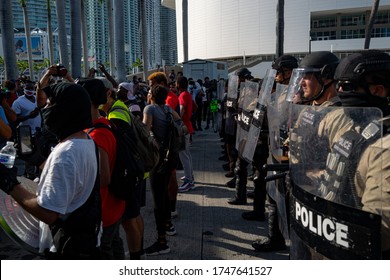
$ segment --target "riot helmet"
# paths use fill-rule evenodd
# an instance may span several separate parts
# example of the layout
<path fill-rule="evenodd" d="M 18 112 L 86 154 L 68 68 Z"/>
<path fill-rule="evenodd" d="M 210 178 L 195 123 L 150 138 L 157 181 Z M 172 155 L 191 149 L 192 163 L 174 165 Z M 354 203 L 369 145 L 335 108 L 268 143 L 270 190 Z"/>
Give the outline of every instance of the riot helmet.
<path fill-rule="evenodd" d="M 355 91 L 357 86 L 359 86 L 365 89 L 367 93 L 371 93 L 368 88 L 371 83 L 383 84 L 389 88 L 390 88 L 390 56 L 382 51 L 374 50 L 368 50 L 352 54 L 342 60 L 341 61 L 335 72 L 334 79 L 338 81 L 338 85 L 342 91 L 346 92 Z M 371 81 L 368 81 L 364 78 L 369 74 L 371 77 Z M 388 75 L 384 77 L 379 77 L 384 71 Z"/>
<path fill-rule="evenodd" d="M 390 108 L 389 104 L 390 96 L 390 55 L 378 50 L 367 50 L 352 54 L 342 59 L 335 72 L 334 78 L 337 82 L 337 88 L 339 91 L 339 96 L 344 106 L 376 107 L 381 109 L 384 115 L 390 115 Z M 379 85 L 383 87 L 376 87 Z"/>
<path fill-rule="evenodd" d="M 339 61 L 338 57 L 329 51 L 318 51 L 310 54 L 304 57 L 297 68 L 293 70 L 293 74 L 290 80 L 288 94 L 299 94 L 301 100 L 305 103 L 320 99 L 328 88 L 334 84 L 334 73 Z M 332 80 L 330 81 L 326 83 L 326 80 Z"/>
<path fill-rule="evenodd" d="M 288 84 L 289 81 L 291 76 L 291 72 L 290 73 L 290 75 L 285 75 L 285 71 L 291 71 L 294 69 L 298 67 L 298 61 L 294 56 L 288 55 L 282 55 L 274 60 L 272 64 L 272 69 L 273 69 L 277 70 L 277 74 L 276 78 L 274 82 L 284 84 Z M 281 77 L 277 75 L 280 74 L 281 74 Z"/>
<path fill-rule="evenodd" d="M 252 79 L 251 73 L 248 69 L 244 67 L 245 68 L 242 68 L 237 71 L 237 75 L 239 78 L 243 78 L 247 80 Z"/>

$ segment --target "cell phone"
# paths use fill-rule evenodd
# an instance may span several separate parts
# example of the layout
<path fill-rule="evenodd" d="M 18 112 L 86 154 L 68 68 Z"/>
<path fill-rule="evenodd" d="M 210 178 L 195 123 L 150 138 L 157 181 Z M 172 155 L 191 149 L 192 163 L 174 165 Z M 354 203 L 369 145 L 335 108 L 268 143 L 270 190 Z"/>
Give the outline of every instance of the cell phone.
<path fill-rule="evenodd" d="M 27 125 L 21 125 L 17 127 L 18 141 L 18 146 L 20 150 L 19 151 L 20 154 L 25 154 L 23 155 L 31 154 L 33 151 L 32 138 L 31 131 L 31 127 Z"/>

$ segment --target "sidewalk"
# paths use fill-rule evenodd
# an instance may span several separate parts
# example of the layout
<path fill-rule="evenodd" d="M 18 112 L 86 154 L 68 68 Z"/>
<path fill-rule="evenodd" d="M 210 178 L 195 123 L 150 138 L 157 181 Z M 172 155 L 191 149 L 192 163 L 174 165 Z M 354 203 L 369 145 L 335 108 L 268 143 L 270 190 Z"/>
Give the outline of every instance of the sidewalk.
<path fill-rule="evenodd" d="M 258 236 L 267 234 L 267 222 L 247 221 L 241 218 L 241 212 L 253 210 L 252 200 L 248 199 L 248 204 L 243 206 L 234 206 L 227 203 L 228 199 L 234 196 L 234 190 L 223 186 L 230 179 L 223 176 L 226 172 L 221 168 L 224 162 L 217 160 L 221 155 L 221 143 L 217 133 L 214 133 L 212 129 L 198 132 L 194 135 L 191 150 L 193 158 L 194 173 L 196 189 L 178 195 L 177 209 L 178 217 L 173 220 L 177 232 L 177 236 L 168 236 L 168 244 L 172 250 L 169 254 L 157 256 L 147 256 L 152 260 L 248 260 L 265 259 L 272 260 L 277 259 L 288 260 L 288 250 L 271 253 L 259 253 L 252 248 L 251 244 Z M 156 234 L 150 188 L 147 186 L 147 199 L 146 206 L 141 210 L 145 221 L 144 248 L 150 245 L 156 240 Z M 0 254 L 0 259 L 35 259 L 39 258 L 21 249 L 15 244 L 1 231 Z M 183 170 L 177 170 L 178 181 L 183 174 Z M 248 181 L 248 190 L 253 189 L 252 182 Z"/>

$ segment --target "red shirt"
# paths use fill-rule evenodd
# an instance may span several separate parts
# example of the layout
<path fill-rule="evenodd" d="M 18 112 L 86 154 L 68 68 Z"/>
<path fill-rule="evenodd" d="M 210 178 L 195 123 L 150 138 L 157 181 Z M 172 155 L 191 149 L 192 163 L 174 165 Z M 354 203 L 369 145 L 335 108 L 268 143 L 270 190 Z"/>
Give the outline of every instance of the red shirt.
<path fill-rule="evenodd" d="M 192 95 L 187 91 L 182 91 L 179 96 L 179 101 L 180 105 L 184 107 L 184 113 L 182 117 L 182 119 L 183 123 L 187 126 L 188 130 L 188 131 L 191 135 L 194 131 L 193 127 L 192 126 L 191 119 L 193 108 L 193 102 Z"/>
<path fill-rule="evenodd" d="M 171 91 L 169 91 L 166 99 L 166 104 L 172 108 L 173 110 L 177 110 L 176 109 L 179 104 L 179 100 L 178 96 Z"/>
<path fill-rule="evenodd" d="M 126 202 L 116 197 L 109 191 L 107 186 L 100 186 L 100 191 L 102 206 L 102 216 L 103 228 L 111 225 L 118 221 L 121 218 L 124 211 Z M 91 137 L 100 148 L 107 152 L 109 160 L 110 172 L 112 173 L 114 167 L 116 151 L 116 140 L 114 136 L 111 131 L 105 128 L 95 128 L 90 134 Z M 98 123 L 110 124 L 106 118 L 102 117 L 93 122 L 93 126 Z"/>

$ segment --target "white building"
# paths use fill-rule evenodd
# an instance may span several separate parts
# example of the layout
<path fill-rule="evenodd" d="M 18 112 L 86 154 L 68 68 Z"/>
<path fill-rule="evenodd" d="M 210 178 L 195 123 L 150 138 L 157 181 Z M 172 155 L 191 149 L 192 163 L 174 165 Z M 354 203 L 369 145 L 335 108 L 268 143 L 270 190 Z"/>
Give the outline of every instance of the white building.
<path fill-rule="evenodd" d="M 242 57 L 244 61 L 252 56 L 260 56 L 262 60 L 272 60 L 276 50 L 276 0 L 188 0 L 188 60 L 199 58 L 204 59 L 228 59 Z M 369 20 L 373 0 L 285 0 L 284 15 L 285 20 L 284 41 L 284 53 L 297 55 L 302 57 L 310 51 L 329 50 L 337 53 L 341 56 L 363 48 L 365 27 Z M 390 51 L 390 0 L 381 0 L 377 20 L 373 30 L 370 48 Z M 178 61 L 183 63 L 182 0 L 162 0 L 162 4 L 176 7 L 178 51 Z"/>

